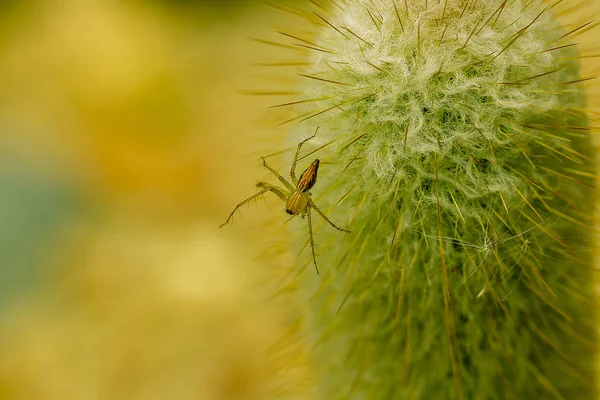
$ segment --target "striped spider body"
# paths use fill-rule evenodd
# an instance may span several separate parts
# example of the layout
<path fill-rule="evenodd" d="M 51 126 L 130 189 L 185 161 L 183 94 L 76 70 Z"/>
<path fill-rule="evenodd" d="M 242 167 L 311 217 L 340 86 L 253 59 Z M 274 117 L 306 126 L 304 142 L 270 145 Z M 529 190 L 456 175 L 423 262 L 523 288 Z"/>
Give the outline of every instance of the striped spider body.
<path fill-rule="evenodd" d="M 312 226 L 311 209 L 313 209 L 330 225 L 337 230 L 349 233 L 351 232 L 339 227 L 332 222 L 316 205 L 312 200 L 310 189 L 315 185 L 320 161 L 316 158 L 307 169 L 301 174 L 299 180 L 295 174 L 296 166 L 302 145 L 315 136 L 316 134 L 299 143 L 294 158 L 290 171 L 291 183 L 275 170 L 267 164 L 263 157 L 263 166 L 268 170 L 275 175 L 285 188 L 279 187 L 266 182 L 259 182 L 255 185 L 259 190 L 259 192 L 238 204 L 230 214 L 226 222 L 221 227 L 229 223 L 235 213 L 240 207 L 261 196 L 268 192 L 272 192 L 285 203 L 285 209 L 286 213 L 292 216 L 300 215 L 303 218 L 307 217 L 312 255 L 313 262 L 318 275 L 319 270 L 317 266 Z"/>
<path fill-rule="evenodd" d="M 286 203 L 285 211 L 290 215 L 301 215 L 303 219 L 309 203 L 311 193 L 308 191 L 313 187 L 316 182 L 318 169 L 320 162 L 317 158 L 302 174 L 299 180 L 296 188 L 292 193 Z"/>

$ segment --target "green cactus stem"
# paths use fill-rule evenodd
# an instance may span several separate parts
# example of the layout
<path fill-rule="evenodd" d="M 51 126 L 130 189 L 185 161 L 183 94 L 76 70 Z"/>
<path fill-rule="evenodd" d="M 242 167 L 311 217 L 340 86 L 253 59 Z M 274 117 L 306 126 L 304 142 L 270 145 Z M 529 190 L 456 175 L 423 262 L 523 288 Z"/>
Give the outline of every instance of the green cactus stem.
<path fill-rule="evenodd" d="M 307 268 L 300 276 L 307 303 L 306 335 L 311 345 L 318 390 L 321 399 L 590 399 L 595 393 L 593 361 L 596 346 L 593 292 L 593 215 L 596 169 L 585 108 L 584 86 L 590 77 L 579 76 L 579 53 L 573 39 L 591 25 L 564 27 L 557 15 L 563 4 L 524 0 L 332 0 L 313 3 L 313 11 L 299 10 L 294 14 L 309 21 L 310 32 L 284 32 L 284 45 L 309 52 L 301 72 L 301 95 L 281 106 L 289 112 L 280 122 L 294 124 L 293 137 L 308 136 L 319 127 L 318 136 L 307 144 L 304 153 L 313 152 L 322 160 L 318 183 L 313 189 L 313 200 L 334 220 L 353 232 L 344 236 L 324 225 L 315 232 L 321 276 Z M 311 265 L 303 257 L 298 264 Z"/>

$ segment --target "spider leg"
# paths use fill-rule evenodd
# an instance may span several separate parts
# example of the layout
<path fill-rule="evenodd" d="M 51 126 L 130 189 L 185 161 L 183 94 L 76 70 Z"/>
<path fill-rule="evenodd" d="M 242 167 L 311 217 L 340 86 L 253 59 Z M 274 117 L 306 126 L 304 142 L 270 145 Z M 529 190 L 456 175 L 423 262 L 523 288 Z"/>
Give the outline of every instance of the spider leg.
<path fill-rule="evenodd" d="M 260 189 L 264 189 L 262 190 L 270 191 L 279 197 L 283 202 L 287 203 L 288 200 L 291 194 L 286 194 L 285 191 L 276 186 L 273 185 L 265 182 L 259 182 L 255 185 Z"/>
<path fill-rule="evenodd" d="M 309 232 L 311 249 L 313 261 L 317 274 L 319 274 L 319 270 L 317 265 L 315 252 L 315 248 L 313 235 L 312 224 L 311 214 L 310 207 L 308 207 L 307 210 L 307 217 Z"/>
<path fill-rule="evenodd" d="M 267 164 L 265 158 L 263 157 L 262 156 L 263 166 L 276 176 L 280 181 L 288 190 L 293 191 L 296 189 L 281 175 L 274 169 Z"/>
<path fill-rule="evenodd" d="M 229 215 L 225 223 L 221 224 L 219 228 L 224 226 L 229 223 L 235 213 L 239 208 L 267 192 L 272 192 L 280 198 L 281 200 L 286 201 L 288 196 L 280 189 L 275 186 L 269 184 L 264 182 L 258 182 L 256 186 L 261 189 L 259 192 L 237 204 L 233 211 Z"/>
<path fill-rule="evenodd" d="M 230 214 L 227 219 L 226 222 L 219 226 L 219 228 L 221 228 L 227 224 L 231 219 L 237 210 L 243 205 L 248 203 L 254 199 L 262 195 L 268 191 L 268 189 L 264 189 L 250 197 L 244 200 L 238 204 L 236 206 Z"/>
<path fill-rule="evenodd" d="M 317 213 L 328 223 L 335 229 L 341 231 L 349 233 L 351 233 L 351 231 L 344 229 L 339 227 L 330 220 L 315 204 L 312 200 L 309 200 L 309 207 L 314 208 Z"/>
<path fill-rule="evenodd" d="M 300 152 L 303 145 L 303 144 L 312 139 L 315 137 L 318 131 L 319 127 L 317 127 L 314 134 L 300 142 L 297 147 L 292 165 L 290 171 L 290 175 L 293 183 L 296 187 L 298 184 L 298 180 L 295 174 L 295 171 Z"/>

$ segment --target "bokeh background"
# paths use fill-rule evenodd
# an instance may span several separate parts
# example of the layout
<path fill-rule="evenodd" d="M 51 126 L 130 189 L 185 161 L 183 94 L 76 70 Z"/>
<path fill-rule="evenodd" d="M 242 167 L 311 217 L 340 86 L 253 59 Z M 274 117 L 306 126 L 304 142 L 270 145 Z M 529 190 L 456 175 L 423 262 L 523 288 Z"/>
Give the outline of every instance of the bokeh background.
<path fill-rule="evenodd" d="M 227 228 L 218 228 L 236 203 L 252 193 L 255 180 L 266 176 L 257 157 L 291 145 L 283 129 L 270 126 L 264 118 L 266 107 L 278 103 L 272 97 L 242 94 L 277 86 L 278 77 L 252 64 L 280 57 L 278 47 L 260 45 L 250 38 L 272 36 L 273 30 L 294 24 L 294 18 L 255 1 L 218 1 L 8 0 L 0 5 L 0 399 L 87 399 L 313 399 L 306 355 L 296 321 L 303 304 L 293 301 L 294 285 L 289 276 L 293 256 L 279 202 L 270 200 L 248 207 Z M 600 15 L 600 1 L 583 1 L 564 20 Z M 600 58 L 585 59 L 583 76 L 599 72 Z M 595 46 L 598 29 L 580 38 L 591 50 Z M 591 86 L 590 107 L 600 111 L 597 86 Z M 284 305 L 275 293 L 282 290 L 289 291 Z"/>

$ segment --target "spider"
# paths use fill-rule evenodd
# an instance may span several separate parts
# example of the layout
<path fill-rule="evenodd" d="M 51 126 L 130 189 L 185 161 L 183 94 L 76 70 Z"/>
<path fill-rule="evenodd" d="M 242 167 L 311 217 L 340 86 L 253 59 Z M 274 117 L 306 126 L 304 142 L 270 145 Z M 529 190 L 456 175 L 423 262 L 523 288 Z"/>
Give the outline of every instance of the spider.
<path fill-rule="evenodd" d="M 315 159 L 307 169 L 301 174 L 299 180 L 295 174 L 295 170 L 302 145 L 316 136 L 316 132 L 312 136 L 302 141 L 298 144 L 290 171 L 291 183 L 266 163 L 266 160 L 262 156 L 263 166 L 269 171 L 274 174 L 285 187 L 284 189 L 266 182 L 259 182 L 255 185 L 259 189 L 259 192 L 237 204 L 225 222 L 220 227 L 226 225 L 232 218 L 235 212 L 242 206 L 247 203 L 268 192 L 272 192 L 286 204 L 285 209 L 286 213 L 292 216 L 300 215 L 302 219 L 307 216 L 313 262 L 318 275 L 319 271 L 316 260 L 315 249 L 312 226 L 311 209 L 313 209 L 330 225 L 335 229 L 339 231 L 350 233 L 350 231 L 339 227 L 330 220 L 316 205 L 311 199 L 311 193 L 309 190 L 315 185 L 317 178 L 317 174 L 320 163 L 319 159 Z"/>

